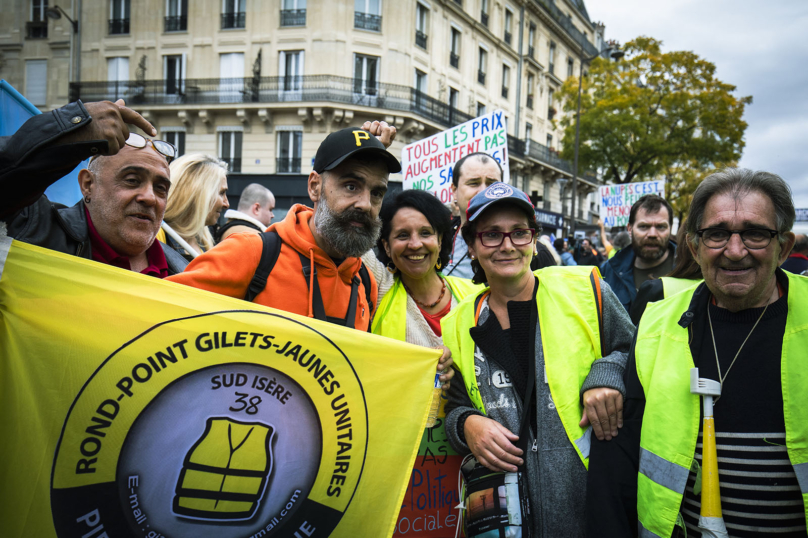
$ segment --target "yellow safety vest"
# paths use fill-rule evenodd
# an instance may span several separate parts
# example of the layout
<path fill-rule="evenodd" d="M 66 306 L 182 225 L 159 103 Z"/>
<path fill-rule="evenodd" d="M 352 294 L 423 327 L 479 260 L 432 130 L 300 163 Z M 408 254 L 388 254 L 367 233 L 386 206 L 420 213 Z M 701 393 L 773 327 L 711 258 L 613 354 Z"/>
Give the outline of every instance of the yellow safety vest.
<path fill-rule="evenodd" d="M 399 276 L 397 274 L 393 286 L 385 295 L 379 304 L 371 326 L 372 333 L 405 342 L 406 333 L 407 293 Z M 451 292 L 458 302 L 463 300 L 467 296 L 485 287 L 481 285 L 473 284 L 470 280 L 457 277 L 448 276 L 444 277 Z"/>
<path fill-rule="evenodd" d="M 174 514 L 197 519 L 218 520 L 235 520 L 248 519 L 253 516 L 265 491 L 266 483 L 272 468 L 271 440 L 274 435 L 274 427 L 260 423 L 245 423 L 225 417 L 216 417 L 207 419 L 206 430 L 186 455 L 179 478 L 173 503 Z"/>
<path fill-rule="evenodd" d="M 546 374 L 552 397 L 568 437 L 587 468 L 590 441 L 589 432 L 579 426 L 583 410 L 580 401 L 579 391 L 590 371 L 592 363 L 603 356 L 601 337 L 602 306 L 599 269 L 587 266 L 574 267 L 549 267 L 533 272 L 539 279 L 537 303 Z M 477 299 L 481 294 L 468 297 L 441 321 L 444 343 L 451 351 L 455 367 L 461 372 L 469 396 L 475 408 L 485 414 L 485 409 L 478 387 L 474 366 L 475 344 L 468 331 L 476 324 L 478 305 Z"/>
<path fill-rule="evenodd" d="M 671 297 L 673 295 L 692 287 L 696 287 L 703 280 L 694 280 L 681 278 L 663 277 L 659 277 L 663 284 L 663 293 L 665 298 Z"/>
<path fill-rule="evenodd" d="M 690 370 L 694 365 L 688 341 L 688 330 L 677 323 L 688 308 L 695 290 L 690 290 L 669 299 L 648 305 L 639 328 L 635 346 L 637 374 L 645 392 L 646 402 L 642 426 L 638 483 L 638 512 L 640 537 L 668 538 L 672 533 L 678 517 L 687 480 L 696 449 L 700 419 L 700 396 L 690 393 Z M 786 273 L 789 279 L 788 316 L 784 336 L 781 361 L 781 381 L 785 418 L 787 451 L 799 482 L 807 518 L 808 514 L 808 407 L 806 397 L 808 382 L 808 310 L 804 302 L 808 294 L 808 278 Z"/>

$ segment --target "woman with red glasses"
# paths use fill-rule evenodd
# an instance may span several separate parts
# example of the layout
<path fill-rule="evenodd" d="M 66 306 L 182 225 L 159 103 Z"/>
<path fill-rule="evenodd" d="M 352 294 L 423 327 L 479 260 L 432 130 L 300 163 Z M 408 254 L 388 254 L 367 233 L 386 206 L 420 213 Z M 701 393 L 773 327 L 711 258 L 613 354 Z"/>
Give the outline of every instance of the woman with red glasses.
<path fill-rule="evenodd" d="M 505 183 L 495 183 L 471 199 L 462 233 L 469 247 L 475 283 L 487 283 L 490 288 L 467 298 L 442 321 L 444 343 L 451 351 L 457 373 L 448 393 L 446 435 L 456 451 L 476 457 L 477 476 L 497 472 L 509 475 L 506 485 L 517 478 L 530 511 L 522 510 L 522 536 L 584 536 L 585 483 L 591 432 L 610 440 L 622 424 L 623 372 L 634 329 L 624 309 L 594 267 L 550 267 L 532 272 L 529 265 L 535 253 L 535 237 L 540 231 L 531 202 L 524 193 Z M 467 536 L 475 536 L 474 510 L 476 498 L 472 492 L 468 500 Z M 463 468 L 473 469 L 474 461 Z"/>

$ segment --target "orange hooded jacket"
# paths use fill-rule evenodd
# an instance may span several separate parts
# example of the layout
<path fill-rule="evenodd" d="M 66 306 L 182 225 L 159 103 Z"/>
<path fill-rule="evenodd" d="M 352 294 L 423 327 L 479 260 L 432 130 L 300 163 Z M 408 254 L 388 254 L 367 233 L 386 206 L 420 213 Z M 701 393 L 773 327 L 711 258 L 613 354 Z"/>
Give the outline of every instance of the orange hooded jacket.
<path fill-rule="evenodd" d="M 309 227 L 309 221 L 314 214 L 311 208 L 298 204 L 291 208 L 284 220 L 271 225 L 268 229 L 277 232 L 282 242 L 278 259 L 268 279 L 266 288 L 254 298 L 255 303 L 313 318 L 312 294 L 303 274 L 298 252 L 309 258 L 315 268 L 326 314 L 330 317 L 345 318 L 349 306 L 352 278 L 357 275 L 361 265 L 360 258 L 346 258 L 338 268 L 330 256 L 317 246 Z M 243 299 L 258 266 L 262 251 L 262 240 L 258 234 L 244 233 L 232 235 L 213 248 L 192 261 L 183 272 L 172 276 L 168 280 L 236 298 Z M 364 287 L 360 282 L 357 300 L 355 328 L 364 331 L 368 329 L 373 313 L 367 303 Z M 377 297 L 377 282 L 370 271 L 371 288 L 369 297 Z"/>

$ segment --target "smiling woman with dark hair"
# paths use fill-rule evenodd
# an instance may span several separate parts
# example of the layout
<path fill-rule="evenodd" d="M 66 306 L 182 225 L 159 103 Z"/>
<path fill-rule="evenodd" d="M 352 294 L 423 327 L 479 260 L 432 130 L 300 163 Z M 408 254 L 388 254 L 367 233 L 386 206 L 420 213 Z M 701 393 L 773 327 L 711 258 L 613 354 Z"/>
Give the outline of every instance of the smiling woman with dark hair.
<path fill-rule="evenodd" d="M 425 191 L 405 190 L 385 202 L 380 212 L 382 224 L 381 236 L 378 242 L 379 260 L 371 250 L 362 259 L 377 279 L 379 290 L 378 306 L 372 324 L 372 333 L 427 347 L 442 347 L 440 320 L 468 294 L 477 288 L 469 280 L 452 277 L 443 277 L 439 270 L 447 263 L 451 246 L 451 213 L 436 197 Z M 453 374 L 451 368 L 440 380 L 448 381 Z M 438 368 L 442 370 L 451 363 L 441 363 Z"/>

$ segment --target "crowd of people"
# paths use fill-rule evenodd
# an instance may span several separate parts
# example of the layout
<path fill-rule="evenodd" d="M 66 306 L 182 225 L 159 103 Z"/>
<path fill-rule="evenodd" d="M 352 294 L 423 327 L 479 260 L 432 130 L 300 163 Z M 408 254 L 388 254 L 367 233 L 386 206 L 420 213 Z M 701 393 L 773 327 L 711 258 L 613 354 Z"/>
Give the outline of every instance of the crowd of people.
<path fill-rule="evenodd" d="M 488 154 L 470 154 L 456 163 L 451 177 L 458 217 L 428 192 L 407 190 L 386 197 L 389 175 L 402 169 L 388 149 L 397 131 L 382 121 L 332 132 L 320 143 L 307 181 L 311 207 L 295 204 L 281 221 L 274 222 L 275 197 L 258 183 L 243 190 L 236 210 L 229 209 L 226 163 L 201 153 L 178 157 L 175 146 L 131 132 L 132 125 L 153 138 L 158 133 L 144 118 L 121 102 L 73 103 L 30 119 L 13 136 L 0 139 L 0 180 L 8 193 L 0 202 L 0 217 L 10 237 L 71 255 L 417 345 L 444 350 L 435 367 L 447 399 L 445 433 L 454 450 L 494 473 L 518 473 L 527 493 L 523 521 L 532 536 L 805 536 L 808 505 L 808 322 L 807 297 L 808 239 L 792 232 L 796 212 L 788 184 L 776 174 L 732 168 L 708 176 L 696 189 L 687 217 L 672 240 L 673 210 L 664 197 L 645 195 L 632 206 L 626 231 L 609 236 L 600 222 L 600 234 L 578 240 L 544 238 L 531 201 L 522 191 L 503 182 L 502 166 Z M 721 493 L 717 519 L 702 500 L 704 449 L 701 398 L 693 389 L 693 375 L 721 384 L 713 409 Z M 71 208 L 49 201 L 44 190 L 89 157 L 92 161 L 78 176 L 83 198 Z"/>

